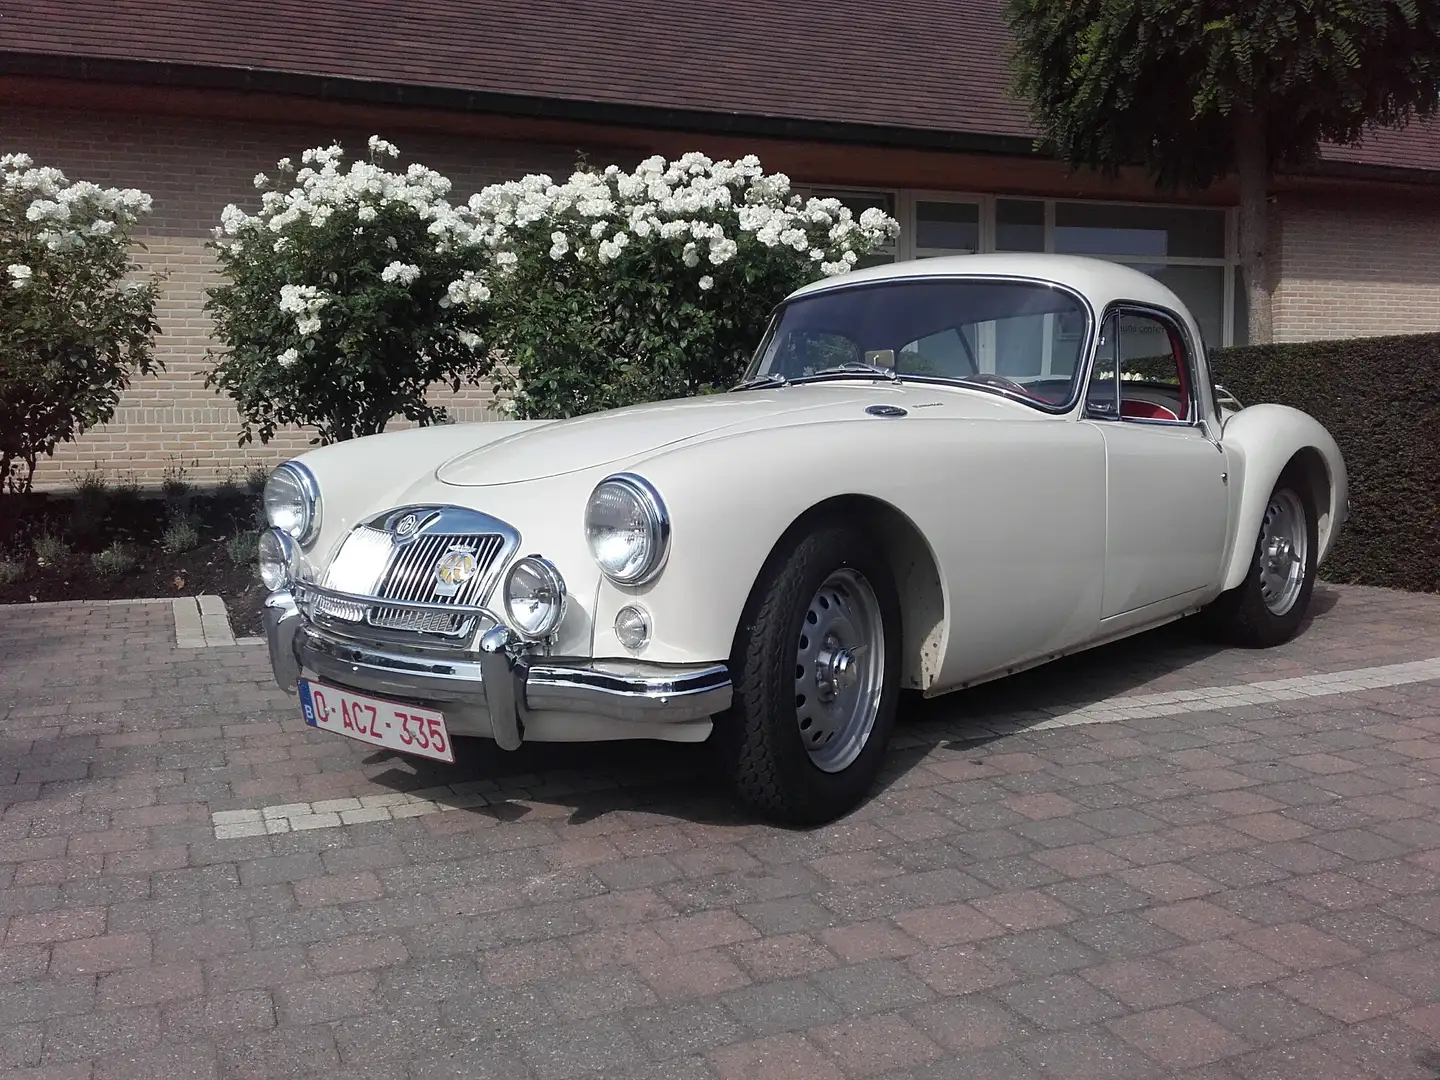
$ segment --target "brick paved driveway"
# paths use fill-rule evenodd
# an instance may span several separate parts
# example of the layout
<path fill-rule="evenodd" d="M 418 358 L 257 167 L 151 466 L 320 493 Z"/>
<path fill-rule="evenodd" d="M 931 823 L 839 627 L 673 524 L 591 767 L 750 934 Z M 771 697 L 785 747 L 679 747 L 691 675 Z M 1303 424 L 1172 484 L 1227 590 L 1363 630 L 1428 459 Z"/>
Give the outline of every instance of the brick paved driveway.
<path fill-rule="evenodd" d="M 1436 1078 L 1440 1065 L 1440 667 L 1440 611 L 1440 598 L 1326 588 L 1318 618 L 1294 644 L 1266 653 L 1217 652 L 1177 627 L 908 712 L 883 790 L 849 820 L 812 832 L 786 832 L 745 821 L 707 781 L 695 747 L 530 747 L 511 757 L 477 745 L 456 768 L 425 769 L 304 728 L 255 646 L 177 650 L 170 604 L 0 610 L 0 1074 L 45 1077 L 615 1078 L 1145 1078 Z"/>

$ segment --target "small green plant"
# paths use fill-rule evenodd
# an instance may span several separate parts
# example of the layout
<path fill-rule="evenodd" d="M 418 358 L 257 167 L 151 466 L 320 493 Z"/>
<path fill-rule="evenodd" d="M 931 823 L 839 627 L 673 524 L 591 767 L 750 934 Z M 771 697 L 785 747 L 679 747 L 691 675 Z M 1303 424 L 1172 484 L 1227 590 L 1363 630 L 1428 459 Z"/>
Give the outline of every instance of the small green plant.
<path fill-rule="evenodd" d="M 106 576 L 117 576 L 128 572 L 138 566 L 138 559 L 134 552 L 126 545 L 116 541 L 92 556 L 92 564 L 97 572 Z"/>
<path fill-rule="evenodd" d="M 38 563 L 42 567 L 52 567 L 64 562 L 70 554 L 70 546 L 63 536 L 47 531 L 34 538 L 32 547 Z"/>
<path fill-rule="evenodd" d="M 76 498 L 71 511 L 70 532 L 79 539 L 89 539 L 99 535 L 109 508 L 110 495 L 105 478 L 98 467 L 73 479 Z"/>
<path fill-rule="evenodd" d="M 186 517 L 172 521 L 164 532 L 161 541 L 161 547 L 168 554 L 177 554 L 192 550 L 199 544 L 199 532 L 194 522 Z"/>
<path fill-rule="evenodd" d="M 72 482 L 78 502 L 95 504 L 103 504 L 108 496 L 108 485 L 103 473 L 98 466 L 82 474 L 72 474 Z"/>
<path fill-rule="evenodd" d="M 255 560 L 257 553 L 258 535 L 254 532 L 247 531 L 234 534 L 226 542 L 226 553 L 232 564 L 239 566 L 244 565 Z"/>
<path fill-rule="evenodd" d="M 115 485 L 115 495 L 119 500 L 132 501 L 138 499 L 140 494 L 140 488 L 138 480 L 133 472 L 128 472 Z"/>
<path fill-rule="evenodd" d="M 231 469 L 225 473 L 216 488 L 216 495 L 221 501 L 230 502 L 236 499 L 239 494 L 240 487 L 235 470 Z"/>
<path fill-rule="evenodd" d="M 6 557 L 0 557 L 0 586 L 7 586 L 19 580 L 24 576 L 25 567 L 23 563 Z"/>
<path fill-rule="evenodd" d="M 177 501 L 185 497 L 191 490 L 191 485 L 186 478 L 187 473 L 183 462 L 177 461 L 163 469 L 162 493 L 167 502 Z"/>
<path fill-rule="evenodd" d="M 270 470 L 261 465 L 253 465 L 247 473 L 245 483 L 250 494 L 257 497 L 262 495 L 269 477 Z"/>

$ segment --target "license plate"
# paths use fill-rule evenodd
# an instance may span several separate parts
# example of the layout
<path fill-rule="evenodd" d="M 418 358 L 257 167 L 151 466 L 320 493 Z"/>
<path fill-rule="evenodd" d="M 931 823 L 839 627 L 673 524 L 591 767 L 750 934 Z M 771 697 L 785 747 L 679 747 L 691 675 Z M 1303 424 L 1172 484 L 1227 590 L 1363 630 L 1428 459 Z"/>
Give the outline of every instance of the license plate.
<path fill-rule="evenodd" d="M 355 740 L 405 753 L 453 763 L 454 753 L 443 715 L 439 712 L 344 690 L 302 678 L 298 684 L 303 717 L 308 725 L 344 735 Z"/>

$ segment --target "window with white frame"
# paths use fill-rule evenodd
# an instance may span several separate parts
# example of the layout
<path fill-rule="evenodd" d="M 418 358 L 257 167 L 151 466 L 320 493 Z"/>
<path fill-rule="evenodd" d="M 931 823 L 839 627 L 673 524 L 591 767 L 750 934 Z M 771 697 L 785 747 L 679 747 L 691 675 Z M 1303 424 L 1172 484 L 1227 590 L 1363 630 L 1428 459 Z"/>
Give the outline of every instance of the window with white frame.
<path fill-rule="evenodd" d="M 866 189 L 812 189 L 808 194 L 839 199 L 857 214 L 874 205 L 901 221 L 899 241 L 861 262 L 865 266 L 899 260 L 988 251 L 1078 253 L 1122 263 L 1154 277 L 1172 289 L 1191 310 L 1209 347 L 1244 343 L 1248 337 L 1243 293 L 1236 268 L 1233 215 L 1225 209 L 1111 202 L 1054 200 L 972 194 Z M 1046 333 L 1045 351 L 1048 357 L 1064 341 L 1067 328 L 1053 326 Z M 1055 355 L 1057 369 L 1071 360 Z"/>

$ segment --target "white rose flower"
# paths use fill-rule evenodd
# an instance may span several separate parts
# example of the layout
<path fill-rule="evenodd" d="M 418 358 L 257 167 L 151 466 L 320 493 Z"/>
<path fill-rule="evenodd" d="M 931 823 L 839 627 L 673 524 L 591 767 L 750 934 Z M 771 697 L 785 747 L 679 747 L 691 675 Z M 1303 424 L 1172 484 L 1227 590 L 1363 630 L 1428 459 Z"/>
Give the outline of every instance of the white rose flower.
<path fill-rule="evenodd" d="M 261 189 L 268 185 L 269 179 L 266 174 L 262 172 L 258 172 L 253 179 L 254 188 Z"/>
<path fill-rule="evenodd" d="M 699 288 L 703 291 L 707 291 L 713 288 L 714 284 L 714 280 L 711 276 L 707 275 L 701 277 L 698 282 Z"/>
<path fill-rule="evenodd" d="M 277 362 L 280 367 L 287 369 L 294 365 L 298 359 L 298 353 L 296 349 L 292 348 L 288 348 L 277 356 Z"/>
<path fill-rule="evenodd" d="M 420 275 L 420 269 L 413 265 L 396 261 L 390 263 L 382 270 L 381 275 L 382 280 L 388 283 L 397 283 L 407 286 L 414 283 Z"/>
<path fill-rule="evenodd" d="M 33 269 L 28 265 L 16 263 L 7 266 L 7 272 L 14 288 L 20 288 L 27 284 L 33 277 Z"/>

